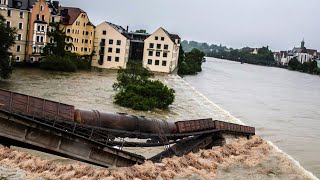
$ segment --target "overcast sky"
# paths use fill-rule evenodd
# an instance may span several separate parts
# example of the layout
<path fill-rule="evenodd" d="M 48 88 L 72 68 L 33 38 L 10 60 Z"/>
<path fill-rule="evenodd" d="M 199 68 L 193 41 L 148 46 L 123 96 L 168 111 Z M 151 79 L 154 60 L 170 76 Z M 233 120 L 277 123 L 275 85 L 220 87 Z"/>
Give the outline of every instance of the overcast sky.
<path fill-rule="evenodd" d="M 67 6 L 79 7 L 87 12 L 92 22 L 96 25 L 104 21 L 108 21 L 125 27 L 128 25 L 130 30 L 145 29 L 151 33 L 159 27 L 163 27 L 171 33 L 178 33 L 183 40 L 192 40 L 217 44 L 221 44 L 236 48 L 247 46 L 258 47 L 269 45 L 272 50 L 287 50 L 300 45 L 301 39 L 305 39 L 307 48 L 311 48 L 320 50 L 320 0 L 196 0 L 109 0 L 60 0 L 60 5 Z"/>

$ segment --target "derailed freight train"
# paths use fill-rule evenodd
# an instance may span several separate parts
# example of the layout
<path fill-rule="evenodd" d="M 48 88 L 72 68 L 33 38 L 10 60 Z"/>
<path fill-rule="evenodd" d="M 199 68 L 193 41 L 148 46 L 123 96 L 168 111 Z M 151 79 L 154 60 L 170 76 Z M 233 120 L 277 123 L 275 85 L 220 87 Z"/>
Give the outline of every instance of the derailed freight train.
<path fill-rule="evenodd" d="M 218 121 L 214 121 L 211 119 L 201 119 L 197 120 L 173 122 L 161 120 L 151 119 L 119 113 L 106 113 L 94 110 L 85 110 L 75 109 L 74 106 L 35 97 L 0 89 L 0 110 L 18 114 L 30 117 L 34 117 L 51 120 L 66 121 L 73 121 L 80 124 L 115 130 L 151 134 L 156 134 L 160 133 L 167 134 L 179 134 L 184 133 L 199 132 L 213 129 L 227 131 L 238 132 L 250 134 L 255 134 L 255 128 L 246 126 Z"/>

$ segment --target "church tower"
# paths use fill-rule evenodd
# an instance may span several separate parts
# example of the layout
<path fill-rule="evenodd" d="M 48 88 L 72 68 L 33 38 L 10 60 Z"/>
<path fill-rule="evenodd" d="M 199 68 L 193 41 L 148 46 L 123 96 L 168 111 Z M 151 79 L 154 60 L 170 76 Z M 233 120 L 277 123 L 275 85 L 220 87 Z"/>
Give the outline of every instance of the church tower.
<path fill-rule="evenodd" d="M 304 38 L 301 43 L 301 49 L 305 48 L 305 43 Z"/>

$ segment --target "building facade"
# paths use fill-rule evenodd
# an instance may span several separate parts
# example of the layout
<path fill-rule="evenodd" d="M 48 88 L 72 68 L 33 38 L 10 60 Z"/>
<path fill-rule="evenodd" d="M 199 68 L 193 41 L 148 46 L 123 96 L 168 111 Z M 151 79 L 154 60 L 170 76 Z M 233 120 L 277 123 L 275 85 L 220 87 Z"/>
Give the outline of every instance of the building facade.
<path fill-rule="evenodd" d="M 181 38 L 177 35 L 168 33 L 165 29 L 161 28 L 159 28 L 144 41 L 144 46 L 143 65 L 145 68 L 149 68 L 152 71 L 157 72 L 170 73 L 175 70 L 178 66 L 179 52 Z"/>
<path fill-rule="evenodd" d="M 18 62 L 21 62 L 26 60 L 27 45 L 26 47 L 27 41 L 28 28 L 29 16 L 30 12 L 29 9 L 29 5 L 27 1 L 19 1 L 19 3 L 12 0 L 0 0 L 0 14 L 5 17 L 8 26 L 16 28 L 17 32 L 17 36 L 16 38 L 15 45 L 9 49 L 12 56 L 12 58 Z"/>
<path fill-rule="evenodd" d="M 74 47 L 66 47 L 66 51 L 67 50 L 73 53 L 76 53 L 82 56 L 88 55 L 92 55 L 93 51 L 94 38 L 95 34 L 95 27 L 90 21 L 88 16 L 86 12 L 79 8 L 69 7 L 60 7 L 59 9 L 61 16 L 60 25 L 61 23 L 60 28 L 67 34 L 65 35 L 71 37 L 66 39 L 66 43 L 72 43 Z"/>
<path fill-rule="evenodd" d="M 109 22 L 103 22 L 96 27 L 95 37 L 94 44 L 94 48 L 96 52 L 92 60 L 92 67 L 111 69 L 116 69 L 120 67 L 125 69 L 129 58 L 130 39 L 127 35 L 127 31 L 122 27 L 118 25 L 113 24 Z"/>

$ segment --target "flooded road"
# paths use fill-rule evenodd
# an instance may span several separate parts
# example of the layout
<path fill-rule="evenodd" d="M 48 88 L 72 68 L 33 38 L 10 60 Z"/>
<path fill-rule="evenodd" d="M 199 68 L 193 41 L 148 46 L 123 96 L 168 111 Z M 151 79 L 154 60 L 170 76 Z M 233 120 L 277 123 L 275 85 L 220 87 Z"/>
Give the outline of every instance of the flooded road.
<path fill-rule="evenodd" d="M 186 77 L 185 80 L 212 101 L 224 109 L 228 110 L 232 115 L 240 119 L 245 123 L 257 127 L 257 133 L 264 138 L 271 141 L 281 149 L 292 156 L 304 167 L 320 178 L 320 110 L 320 77 L 318 76 L 289 71 L 284 69 L 242 64 L 236 62 L 207 58 L 207 62 L 204 65 L 203 72 L 195 76 Z"/>

